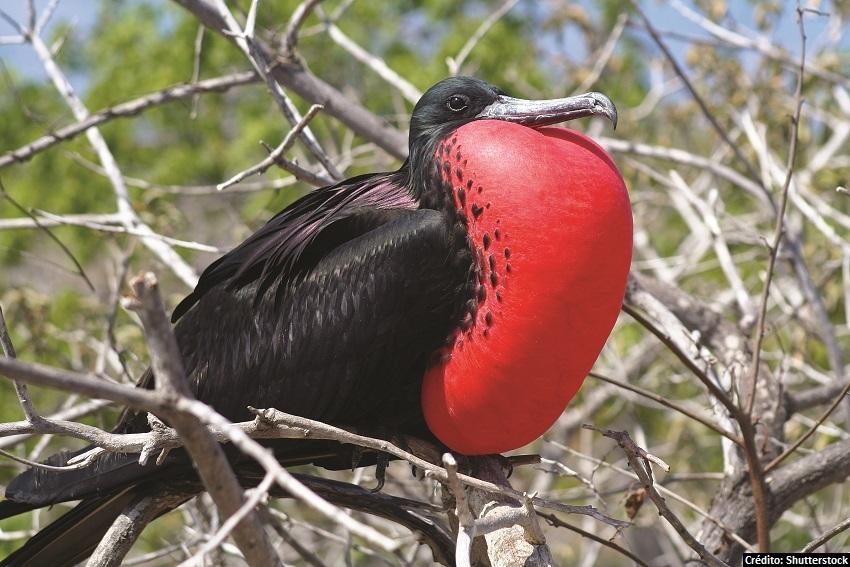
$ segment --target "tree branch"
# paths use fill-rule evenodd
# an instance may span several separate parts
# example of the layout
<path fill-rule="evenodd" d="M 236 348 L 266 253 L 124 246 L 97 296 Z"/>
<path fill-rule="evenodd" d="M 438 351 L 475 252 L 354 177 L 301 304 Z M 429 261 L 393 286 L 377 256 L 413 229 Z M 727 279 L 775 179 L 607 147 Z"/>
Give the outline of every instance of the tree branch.
<path fill-rule="evenodd" d="M 143 324 L 147 342 L 151 355 L 157 393 L 165 400 L 191 400 L 191 395 L 183 368 L 182 358 L 161 300 L 156 278 L 149 272 L 130 282 L 136 297 L 122 301 L 123 305 L 138 312 Z M 239 483 L 219 443 L 203 425 L 200 419 L 190 413 L 169 410 L 163 414 L 168 418 L 183 441 L 196 466 L 201 479 L 223 516 L 228 517 L 238 514 L 245 499 Z M 249 564 L 260 566 L 283 566 L 270 542 L 259 516 L 253 511 L 248 511 L 233 529 L 233 537 Z"/>

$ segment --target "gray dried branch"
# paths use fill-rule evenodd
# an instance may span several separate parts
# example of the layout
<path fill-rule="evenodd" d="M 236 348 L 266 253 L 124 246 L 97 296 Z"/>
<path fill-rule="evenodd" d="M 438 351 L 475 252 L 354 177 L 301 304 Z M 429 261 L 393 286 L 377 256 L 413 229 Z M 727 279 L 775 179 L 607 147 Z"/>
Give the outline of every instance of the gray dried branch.
<path fill-rule="evenodd" d="M 627 549 L 607 539 L 600 537 L 593 533 L 589 532 L 562 520 L 553 514 L 538 512 L 538 515 L 544 519 L 551 525 L 555 527 L 561 527 L 572 531 L 603 546 L 607 547 L 628 558 L 636 564 L 642 567 L 650 567 L 649 564 Z"/>
<path fill-rule="evenodd" d="M 26 384 L 15 381 L 13 382 L 18 399 L 23 412 L 28 423 L 34 423 L 38 421 L 40 417 L 30 397 Z M 0 308 L 0 345 L 5 357 L 15 359 L 16 355 L 15 349 L 10 337 L 1 305 Z"/>
<path fill-rule="evenodd" d="M 847 530 L 850 529 L 850 518 L 844 520 L 825 532 L 820 536 L 807 544 L 800 551 L 803 553 L 810 553 L 819 547 L 825 544 L 833 538 Z"/>
<path fill-rule="evenodd" d="M 455 57 L 448 57 L 446 61 L 450 74 L 454 75 L 458 74 L 465 61 L 474 48 L 494 25 L 517 4 L 519 0 L 505 0 L 501 5 L 484 19 L 473 34 L 469 38 Z"/>
<path fill-rule="evenodd" d="M 626 431 L 617 431 L 597 428 L 589 425 L 584 426 L 616 441 L 626 454 L 631 468 L 637 475 L 659 512 L 674 528 L 682 538 L 698 555 L 703 561 L 714 567 L 729 567 L 728 565 L 706 549 L 688 530 L 677 516 L 669 509 L 663 496 L 659 494 L 655 486 L 651 466 L 649 465 L 650 455 L 633 441 Z"/>
<path fill-rule="evenodd" d="M 272 97 L 287 120 L 294 129 L 303 119 L 297 108 L 278 82 L 270 72 L 269 58 L 255 36 L 256 12 L 257 3 L 252 1 L 244 31 L 240 26 L 225 2 L 221 0 L 214 0 L 214 5 L 226 25 L 224 32 L 230 36 L 265 82 Z M 307 148 L 323 166 L 331 178 L 338 180 L 342 177 L 334 164 L 325 152 L 313 134 L 309 126 L 305 125 L 298 132 L 299 137 Z"/>
<path fill-rule="evenodd" d="M 86 564 L 89 567 L 117 567 L 123 564 L 123 560 L 146 526 L 164 512 L 185 500 L 186 495 L 179 493 L 141 496 L 133 500 L 118 517 L 106 533 Z"/>
<path fill-rule="evenodd" d="M 314 104 L 295 126 L 290 130 L 279 145 L 271 151 L 267 157 L 257 164 L 235 175 L 226 181 L 217 185 L 217 190 L 222 190 L 234 185 L 251 176 L 261 174 L 268 170 L 271 166 L 283 159 L 282 157 L 291 147 L 294 143 L 296 138 L 323 106 Z M 333 183 L 333 179 L 316 174 L 316 177 L 322 178 L 322 184 L 327 185 Z"/>
<path fill-rule="evenodd" d="M 0 155 L 0 168 L 16 163 L 25 162 L 37 154 L 61 142 L 67 141 L 88 130 L 117 118 L 135 116 L 153 107 L 201 93 L 223 92 L 232 88 L 257 82 L 259 78 L 255 72 L 242 72 L 188 84 L 173 86 L 114 106 L 89 115 L 75 123 L 58 129 L 24 146 Z"/>
<path fill-rule="evenodd" d="M 675 402 L 643 388 L 605 376 L 595 372 L 592 372 L 587 375 L 592 377 L 638 394 L 676 411 L 700 423 L 732 441 L 737 445 L 743 445 L 741 439 L 735 434 L 725 430 L 719 425 L 711 421 L 708 417 L 702 416 Z"/>
<path fill-rule="evenodd" d="M 776 214 L 776 222 L 774 234 L 771 243 L 765 282 L 762 293 L 756 325 L 752 338 L 752 346 L 753 360 L 750 371 L 750 392 L 746 401 L 747 413 L 751 417 L 755 399 L 755 392 L 757 385 L 765 328 L 769 295 L 780 245 L 784 236 L 785 216 L 797 152 L 800 119 L 803 103 L 802 90 L 805 71 L 806 58 L 806 37 L 803 22 L 804 12 L 797 3 L 797 14 L 800 37 L 800 56 L 795 96 L 795 112 L 791 119 L 791 132 L 786 167 L 786 175 L 782 190 L 779 208 Z"/>
<path fill-rule="evenodd" d="M 283 56 L 289 58 L 293 58 L 297 44 L 299 31 L 310 14 L 322 0 L 303 0 L 296 8 L 293 12 L 287 24 L 284 36 L 283 49 Z"/>
<path fill-rule="evenodd" d="M 403 159 L 407 156 L 407 136 L 344 95 L 335 88 L 310 73 L 300 65 L 284 59 L 276 60 L 269 72 L 281 86 L 288 88 L 311 103 L 323 105 L 327 113 L 338 119 L 356 133 L 371 141 L 395 157 Z M 228 27 L 224 19 L 215 7 L 207 0 L 173 0 L 193 14 L 209 29 L 228 37 L 225 33 Z M 265 46 L 259 44 L 258 49 L 265 54 L 268 61 L 273 59 Z"/>
<path fill-rule="evenodd" d="M 273 547 L 259 517 L 254 511 L 240 512 L 245 497 L 238 480 L 229 463 L 220 444 L 195 415 L 178 411 L 168 411 L 164 413 L 180 436 L 193 460 L 204 484 L 223 516 L 229 517 L 242 512 L 244 516 L 233 529 L 233 537 L 249 564 L 254 565 L 283 566 Z M 191 395 L 185 374 L 179 349 L 159 294 L 158 285 L 154 275 L 150 272 L 134 279 L 131 283 L 135 296 L 122 301 L 123 306 L 137 311 L 142 321 L 152 360 L 152 367 L 156 380 L 156 390 L 164 400 L 189 400 Z"/>
<path fill-rule="evenodd" d="M 330 19 L 324 17 L 326 30 L 329 37 L 353 57 L 371 69 L 381 78 L 401 93 L 408 102 L 415 104 L 421 96 L 421 91 L 388 66 L 383 59 L 370 53 L 355 42 L 348 36 Z"/>

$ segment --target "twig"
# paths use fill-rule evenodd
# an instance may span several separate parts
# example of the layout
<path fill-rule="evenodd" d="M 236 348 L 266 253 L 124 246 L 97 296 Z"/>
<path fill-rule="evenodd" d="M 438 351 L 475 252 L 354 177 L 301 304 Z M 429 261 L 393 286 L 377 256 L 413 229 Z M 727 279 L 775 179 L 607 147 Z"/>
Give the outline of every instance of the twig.
<path fill-rule="evenodd" d="M 575 90 L 576 94 L 583 93 L 591 89 L 598 80 L 613 54 L 621 36 L 629 19 L 629 15 L 625 12 L 621 12 L 605 43 L 598 51 L 591 56 L 594 61 L 593 67 L 590 72 Z"/>
<path fill-rule="evenodd" d="M 16 422 L 33 431 L 30 433 L 22 433 L 12 434 L 7 431 L 3 431 L 3 428 L 10 425 L 15 426 L 14 422 L 0 425 L 0 449 L 8 449 L 31 438 L 35 434 L 41 433 L 42 425 L 46 422 L 52 422 L 64 420 L 72 420 L 81 418 L 110 405 L 111 402 L 104 400 L 90 400 L 80 404 L 64 409 L 43 418 L 39 425 L 35 426 L 28 422 Z"/>
<path fill-rule="evenodd" d="M 821 535 L 804 546 L 800 551 L 802 553 L 812 553 L 814 550 L 823 545 L 836 536 L 850 528 L 850 518 L 848 518 L 839 523 Z"/>
<path fill-rule="evenodd" d="M 410 103 L 415 104 L 421 96 L 421 91 L 388 66 L 384 60 L 368 52 L 349 37 L 334 23 L 326 17 L 325 24 L 328 35 L 333 41 L 356 59 L 371 69 L 381 78 L 400 92 Z"/>
<path fill-rule="evenodd" d="M 86 220 L 84 216 L 67 215 L 69 216 L 55 215 L 46 211 L 36 210 L 38 215 L 59 225 L 79 226 L 102 232 L 125 234 L 159 240 L 171 246 L 217 254 L 221 254 L 223 249 L 198 242 L 184 240 L 153 233 L 137 228 L 128 228 L 120 215 L 112 216 L 122 225 L 118 226 L 103 223 L 93 220 Z M 31 217 L 38 224 L 38 217 Z"/>
<path fill-rule="evenodd" d="M 199 25 L 196 34 L 194 46 L 193 68 L 191 80 L 191 85 L 197 85 L 199 81 L 200 77 L 201 58 L 203 45 L 203 41 L 205 29 L 203 25 Z M 192 101 L 190 115 L 190 119 L 194 120 L 197 118 L 200 96 L 198 92 L 192 95 Z"/>
<path fill-rule="evenodd" d="M 669 509 L 664 498 L 658 492 L 655 487 L 651 468 L 648 463 L 650 455 L 633 441 L 627 432 L 601 429 L 591 425 L 584 426 L 616 441 L 626 454 L 631 468 L 638 476 L 642 485 L 656 506 L 659 512 L 670 524 L 682 538 L 699 556 L 702 560 L 714 567 L 730 567 L 706 549 L 688 530 L 675 514 Z"/>
<path fill-rule="evenodd" d="M 213 0 L 214 5 L 226 26 L 223 30 L 232 35 L 236 44 L 265 82 L 271 95 L 289 123 L 294 127 L 300 122 L 302 118 L 295 105 L 286 94 L 281 86 L 270 72 L 269 63 L 265 52 L 261 47 L 254 36 L 254 29 L 256 10 L 256 3 L 252 3 L 252 9 L 249 15 L 245 31 L 240 27 L 224 0 Z M 325 169 L 330 177 L 337 180 L 343 178 L 336 167 L 318 143 L 309 126 L 304 126 L 298 135 L 307 148 L 317 159 Z"/>
<path fill-rule="evenodd" d="M 447 476 L 446 483 L 455 499 L 455 510 L 459 523 L 456 546 L 456 561 L 458 567 L 470 567 L 470 557 L 472 542 L 476 535 L 476 522 L 471 512 L 466 496 L 466 491 L 459 481 L 457 471 L 457 463 L 451 453 L 445 453 L 442 458 Z"/>
<path fill-rule="evenodd" d="M 806 432 L 778 456 L 768 463 L 764 468 L 765 475 L 770 472 L 792 454 L 809 438 L 815 433 L 820 426 L 834 411 L 845 399 L 850 391 L 850 381 L 848 381 L 834 399 L 832 403 Z"/>
<path fill-rule="evenodd" d="M 26 384 L 14 380 L 13 384 L 22 410 L 27 421 L 31 424 L 35 423 L 41 419 L 32 401 Z M 2 346 L 3 355 L 7 358 L 12 359 L 16 359 L 16 352 L 7 328 L 4 313 L 0 305 L 0 346 Z"/>
<path fill-rule="evenodd" d="M 136 297 L 122 300 L 123 307 L 137 311 L 143 323 L 148 347 L 151 354 L 153 371 L 156 377 L 156 391 L 166 399 L 185 400 L 191 404 L 189 386 L 186 378 L 179 349 L 161 300 L 155 276 L 149 272 L 130 282 Z M 238 513 L 244 501 L 244 496 L 238 480 L 217 440 L 203 425 L 197 415 L 180 411 L 168 411 L 166 415 L 184 442 L 208 491 L 223 515 L 228 517 Z M 259 516 L 250 509 L 233 529 L 233 537 L 249 564 L 283 566 L 270 542 Z"/>
<path fill-rule="evenodd" d="M 64 243 L 42 224 L 39 221 L 31 212 L 19 203 L 7 192 L 1 178 L 0 180 L 0 196 L 7 200 L 11 205 L 29 218 L 37 228 L 41 230 L 54 242 L 58 245 L 63 252 L 72 262 L 78 275 L 85 281 L 90 291 L 96 292 L 94 285 L 87 275 L 84 269 L 73 253 Z"/>
<path fill-rule="evenodd" d="M 47 219 L 48 218 L 35 219 L 31 216 L 16 218 L 10 218 L 0 219 L 0 230 L 34 229 L 32 228 L 61 226 L 67 224 L 88 223 L 107 224 L 120 222 L 120 216 L 115 213 L 98 214 L 82 214 L 52 215 L 53 218 Z"/>
<path fill-rule="evenodd" d="M 310 14 L 322 0 L 303 0 L 296 8 L 293 12 L 287 24 L 284 36 L 283 50 L 284 56 L 289 58 L 293 57 L 297 44 L 299 31 Z"/>
<path fill-rule="evenodd" d="M 703 384 L 716 399 L 734 416 L 737 412 L 737 407 L 731 399 L 704 370 L 699 367 L 689 355 L 681 343 L 681 339 L 675 338 L 659 327 L 626 302 L 623 306 L 624 311 L 653 334 L 673 352 L 679 359 Z"/>
<path fill-rule="evenodd" d="M 795 96 L 795 111 L 791 121 L 791 139 L 789 147 L 786 168 L 787 172 L 783 186 L 779 209 L 776 216 L 776 225 L 771 245 L 765 282 L 762 294 L 757 321 L 752 340 L 753 361 L 751 367 L 749 379 L 750 383 L 750 390 L 747 402 L 747 415 L 752 416 L 760 365 L 762 345 L 765 332 L 766 317 L 769 294 L 779 249 L 784 233 L 785 212 L 787 207 L 790 186 L 792 181 L 797 150 L 800 117 L 803 103 L 802 88 L 804 78 L 806 47 L 806 38 L 803 20 L 803 11 L 798 2 L 796 10 L 800 35 L 800 59 Z"/>
<path fill-rule="evenodd" d="M 279 537 L 294 550 L 309 565 L 313 567 L 327 567 L 318 556 L 305 546 L 295 537 L 290 533 L 288 529 L 281 524 L 268 509 L 263 509 L 262 513 L 268 516 L 268 523 Z"/>
<path fill-rule="evenodd" d="M 235 175 L 226 181 L 217 185 L 216 189 L 221 190 L 236 184 L 250 176 L 262 174 L 278 161 L 291 147 L 299 133 L 303 130 L 323 106 L 314 104 L 296 125 L 287 133 L 280 145 L 270 152 L 266 158 L 257 164 Z"/>
<path fill-rule="evenodd" d="M 90 461 L 86 460 L 82 460 L 65 466 L 55 466 L 45 464 L 15 455 L 0 448 L 0 455 L 1 455 L 11 460 L 25 465 L 29 467 L 59 472 L 63 472 L 82 468 L 88 465 Z"/>
<path fill-rule="evenodd" d="M 551 526 L 565 528 L 579 534 L 583 537 L 590 539 L 623 555 L 642 567 L 651 567 L 645 561 L 627 549 L 609 540 L 605 539 L 562 520 L 554 514 L 539 512 L 537 514 L 548 522 Z"/>
<path fill-rule="evenodd" d="M 234 87 L 255 83 L 260 79 L 254 72 L 248 71 L 205 80 L 196 83 L 173 86 L 105 109 L 78 119 L 78 122 L 61 128 L 17 149 L 7 152 L 0 156 L 0 168 L 29 160 L 35 155 L 61 142 L 67 141 L 88 130 L 117 118 L 134 116 L 153 107 L 201 93 L 222 92 Z"/>
<path fill-rule="evenodd" d="M 737 445 L 742 445 L 742 441 L 739 437 L 732 433 L 727 431 L 720 426 L 709 419 L 698 414 L 662 396 L 640 387 L 605 376 L 595 372 L 591 372 L 587 375 L 592 377 L 630 391 L 650 399 L 664 406 L 672 409 L 700 423 L 727 438 Z"/>
<path fill-rule="evenodd" d="M 274 476 L 267 474 L 258 486 L 250 490 L 250 495 L 235 513 L 225 520 L 215 534 L 207 540 L 200 550 L 187 560 L 180 563 L 178 567 L 189 567 L 197 565 L 202 566 L 205 564 L 205 559 L 206 555 L 219 546 L 228 536 L 240 521 L 256 507 L 264 498 L 268 497 L 268 493 L 269 489 L 274 482 Z"/>
<path fill-rule="evenodd" d="M 59 4 L 60 0 L 51 0 L 44 9 L 39 17 L 32 30 L 32 33 L 37 34 L 41 33 L 49 22 Z"/>
<path fill-rule="evenodd" d="M 474 48 L 492 27 L 517 4 L 519 0 L 506 0 L 483 21 L 476 30 L 469 38 L 455 57 L 448 57 L 446 61 L 450 74 L 457 75 L 466 59 Z"/>

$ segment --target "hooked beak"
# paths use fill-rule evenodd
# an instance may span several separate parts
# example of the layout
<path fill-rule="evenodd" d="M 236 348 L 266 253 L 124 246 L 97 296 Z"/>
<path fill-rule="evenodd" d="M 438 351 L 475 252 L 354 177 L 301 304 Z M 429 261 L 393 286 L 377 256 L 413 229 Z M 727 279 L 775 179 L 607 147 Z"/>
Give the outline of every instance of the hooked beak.
<path fill-rule="evenodd" d="M 616 130 L 617 122 L 617 110 L 612 101 L 606 95 L 596 92 L 590 92 L 585 94 L 558 99 L 542 100 L 531 100 L 519 99 L 501 95 L 492 103 L 483 109 L 475 118 L 480 119 L 493 119 L 513 122 L 532 127 L 539 127 L 558 123 L 589 116 L 600 115 L 609 119 Z"/>

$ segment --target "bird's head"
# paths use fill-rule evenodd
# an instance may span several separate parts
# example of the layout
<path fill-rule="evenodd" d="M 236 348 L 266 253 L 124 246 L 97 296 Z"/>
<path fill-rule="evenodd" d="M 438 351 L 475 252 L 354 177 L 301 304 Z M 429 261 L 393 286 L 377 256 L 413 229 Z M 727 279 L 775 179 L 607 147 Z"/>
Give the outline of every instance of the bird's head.
<path fill-rule="evenodd" d="M 526 100 L 507 96 L 502 90 L 479 79 L 466 76 L 446 78 L 432 86 L 418 101 L 412 113 L 409 138 L 411 154 L 451 131 L 475 120 L 493 119 L 516 123 L 531 127 L 540 127 L 589 116 L 598 115 L 608 118 L 616 128 L 617 110 L 609 98 L 601 93 L 592 92 L 580 95 L 548 100 Z"/>

